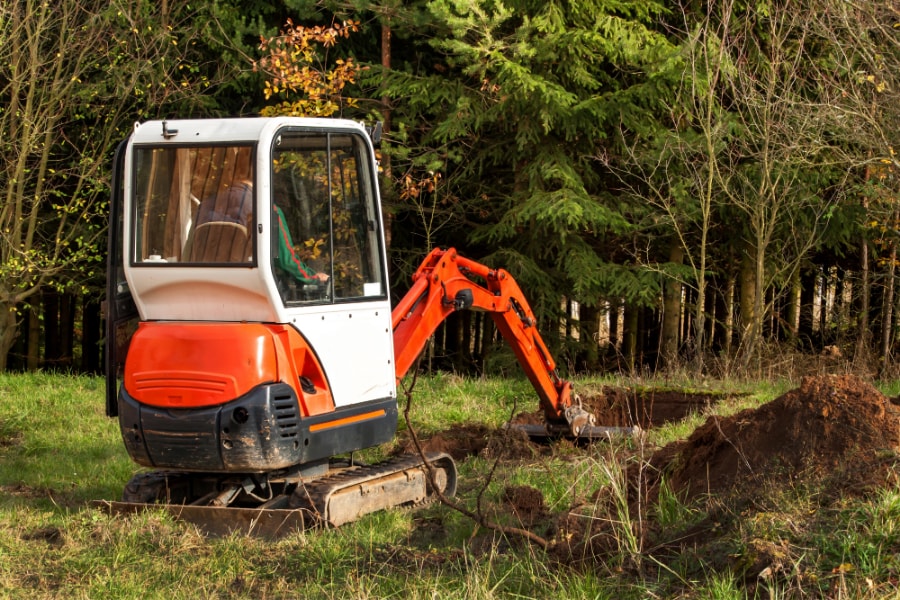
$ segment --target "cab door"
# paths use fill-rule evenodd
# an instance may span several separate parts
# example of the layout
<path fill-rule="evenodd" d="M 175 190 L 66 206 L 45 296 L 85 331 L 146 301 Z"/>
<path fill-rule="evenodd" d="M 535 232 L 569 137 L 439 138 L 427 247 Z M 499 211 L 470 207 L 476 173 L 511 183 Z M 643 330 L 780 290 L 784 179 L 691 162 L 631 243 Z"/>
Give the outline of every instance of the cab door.
<path fill-rule="evenodd" d="M 283 127 L 274 139 L 271 151 L 272 272 L 289 322 L 304 336 L 319 358 L 327 375 L 336 407 L 395 397 L 391 320 L 374 154 L 363 131 L 332 126 L 325 130 L 299 127 Z"/>

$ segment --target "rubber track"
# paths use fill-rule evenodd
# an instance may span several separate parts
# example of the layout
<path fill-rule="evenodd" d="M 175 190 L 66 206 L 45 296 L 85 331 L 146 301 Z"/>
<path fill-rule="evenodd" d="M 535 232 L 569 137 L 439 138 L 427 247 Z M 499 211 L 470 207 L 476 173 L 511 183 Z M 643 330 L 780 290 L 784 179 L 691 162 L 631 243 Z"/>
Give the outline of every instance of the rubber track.
<path fill-rule="evenodd" d="M 321 515 L 325 514 L 325 505 L 330 495 L 342 489 L 412 469 L 426 467 L 419 455 L 405 455 L 377 463 L 373 465 L 348 467 L 337 473 L 298 484 L 290 500 L 290 506 L 304 511 L 321 520 Z M 439 453 L 425 453 L 428 460 L 432 465 L 444 458 L 452 461 L 448 454 Z M 418 505 L 433 501 L 435 497 L 431 495 Z"/>

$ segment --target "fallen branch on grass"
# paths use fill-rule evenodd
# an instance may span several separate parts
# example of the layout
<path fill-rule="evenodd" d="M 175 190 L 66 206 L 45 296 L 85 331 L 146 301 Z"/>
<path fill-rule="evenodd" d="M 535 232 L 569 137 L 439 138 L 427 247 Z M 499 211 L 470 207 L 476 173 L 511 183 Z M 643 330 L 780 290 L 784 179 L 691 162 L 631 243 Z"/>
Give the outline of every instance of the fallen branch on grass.
<path fill-rule="evenodd" d="M 481 507 L 483 495 L 492 478 L 498 464 L 499 458 L 494 463 L 487 479 L 479 491 L 476 504 L 477 510 L 473 511 L 446 497 L 437 484 L 435 479 L 434 468 L 426 456 L 410 418 L 410 413 L 413 401 L 413 392 L 417 378 L 417 369 L 413 369 L 413 379 L 409 386 L 404 385 L 404 394 L 406 398 L 406 405 L 404 411 L 404 417 L 411 438 L 416 450 L 426 467 L 426 472 L 433 490 L 438 499 L 442 504 L 474 521 L 479 526 L 508 535 L 520 537 L 544 549 L 548 548 L 550 544 L 548 540 L 526 529 L 504 525 L 494 522 L 485 515 Z"/>

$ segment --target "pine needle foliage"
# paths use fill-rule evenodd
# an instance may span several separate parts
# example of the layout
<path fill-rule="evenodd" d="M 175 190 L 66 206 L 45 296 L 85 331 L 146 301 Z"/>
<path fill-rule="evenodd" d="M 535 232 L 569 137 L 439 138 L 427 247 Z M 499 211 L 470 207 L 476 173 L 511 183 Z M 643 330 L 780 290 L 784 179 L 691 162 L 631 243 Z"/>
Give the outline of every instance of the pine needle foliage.
<path fill-rule="evenodd" d="M 662 3 L 597 0 L 579 3 L 563 2 L 435 0 L 426 4 L 434 23 L 429 52 L 439 66 L 437 73 L 394 70 L 384 74 L 388 95 L 399 101 L 393 117 L 399 126 L 395 142 L 400 146 L 427 148 L 427 152 L 397 154 L 414 170 L 441 170 L 444 207 L 452 205 L 458 220 L 446 233 L 465 235 L 470 246 L 480 250 L 488 260 L 501 258 L 485 249 L 502 248 L 503 266 L 511 270 L 545 315 L 554 310 L 561 294 L 576 294 L 581 302 L 592 305 L 613 291 L 632 302 L 651 303 L 659 291 L 659 275 L 623 262 L 610 248 L 633 244 L 646 234 L 644 206 L 621 203 L 603 166 L 603 158 L 617 152 L 614 133 L 624 128 L 635 136 L 648 135 L 680 72 L 677 49 L 655 25 L 666 11 Z"/>

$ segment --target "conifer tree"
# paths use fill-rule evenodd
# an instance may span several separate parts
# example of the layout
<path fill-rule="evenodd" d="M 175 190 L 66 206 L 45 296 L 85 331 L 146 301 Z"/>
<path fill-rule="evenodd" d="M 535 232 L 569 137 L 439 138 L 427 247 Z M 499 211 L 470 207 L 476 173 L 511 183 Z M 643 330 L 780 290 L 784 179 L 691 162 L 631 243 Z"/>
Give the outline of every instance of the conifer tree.
<path fill-rule="evenodd" d="M 642 253 L 648 241 L 644 205 L 621 205 L 603 166 L 603 158 L 616 154 L 613 131 L 624 130 L 629 137 L 647 135 L 679 72 L 676 49 L 654 26 L 664 9 L 656 2 L 527 2 L 470 2 L 435 0 L 427 4 L 435 24 L 430 46 L 436 64 L 434 72 L 422 74 L 395 70 L 387 75 L 389 95 L 405 101 L 394 112 L 395 128 L 409 132 L 409 145 L 430 150 L 417 156 L 404 156 L 426 180 L 429 173 L 441 172 L 442 206 L 452 204 L 460 221 L 445 230 L 448 234 L 470 231 L 469 243 L 514 272 L 546 315 L 557 312 L 561 295 L 570 295 L 587 304 L 597 303 L 603 296 L 616 296 L 633 303 L 650 304 L 657 301 L 660 280 L 656 271 L 634 267 L 637 261 L 611 249 L 625 246 Z"/>

